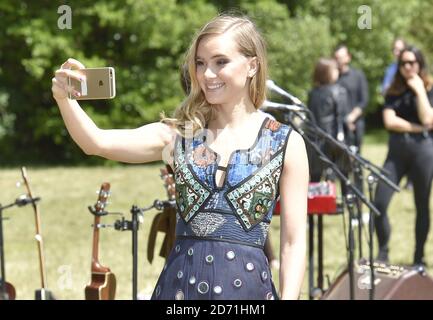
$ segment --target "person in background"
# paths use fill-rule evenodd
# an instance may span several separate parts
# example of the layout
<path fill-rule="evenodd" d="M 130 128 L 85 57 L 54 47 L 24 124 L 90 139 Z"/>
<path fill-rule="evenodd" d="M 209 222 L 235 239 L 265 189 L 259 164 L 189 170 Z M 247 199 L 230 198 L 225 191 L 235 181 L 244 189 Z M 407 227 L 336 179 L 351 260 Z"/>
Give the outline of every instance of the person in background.
<path fill-rule="evenodd" d="M 349 130 L 344 121 L 349 111 L 349 100 L 347 90 L 337 82 L 339 75 L 337 64 L 335 60 L 327 58 L 320 58 L 316 64 L 313 75 L 313 89 L 309 92 L 308 99 L 308 107 L 312 112 L 316 121 L 318 126 L 338 141 L 346 143 L 346 138 Z M 307 148 L 309 156 L 310 172 L 312 182 L 319 182 L 323 177 L 327 180 L 334 180 L 334 176 L 328 173 L 323 163 L 318 157 L 315 151 Z M 347 157 L 345 157 L 342 151 L 331 143 L 324 141 L 319 141 L 322 150 L 333 162 L 337 163 L 341 171 L 347 174 L 348 168 Z"/>
<path fill-rule="evenodd" d="M 387 156 L 383 168 L 390 173 L 389 179 L 397 185 L 403 176 L 409 174 L 413 182 L 414 198 L 416 210 L 415 235 L 415 249 L 413 260 L 415 266 L 425 266 L 424 249 L 430 227 L 430 212 L 429 203 L 433 173 L 433 84 L 432 78 L 428 73 L 427 65 L 423 55 L 420 50 L 411 45 L 402 50 L 398 60 L 398 68 L 393 81 L 386 93 L 383 114 L 383 119 L 385 127 L 390 133 Z M 380 180 L 375 193 L 374 205 L 382 214 L 374 219 L 379 249 L 377 260 L 389 262 L 389 249 L 388 245 L 391 234 L 391 228 L 387 212 L 388 206 L 394 191 Z"/>
<path fill-rule="evenodd" d="M 384 97 L 386 93 L 386 92 L 390 86 L 398 69 L 398 59 L 401 52 L 406 46 L 406 45 L 405 41 L 401 38 L 396 38 L 393 43 L 392 52 L 392 53 L 394 57 L 394 61 L 386 68 L 383 80 L 381 86 L 381 92 Z"/>
<path fill-rule="evenodd" d="M 405 41 L 399 37 L 394 40 L 392 49 L 392 53 L 394 57 L 395 61 L 394 61 L 386 68 L 384 77 L 382 83 L 381 88 L 381 92 L 384 97 L 386 92 L 391 84 L 398 69 L 398 59 L 401 52 L 406 46 Z M 405 189 L 412 190 L 413 188 L 412 181 L 411 183 L 410 177 L 407 177 L 406 183 L 404 186 Z"/>
<path fill-rule="evenodd" d="M 346 89 L 348 94 L 350 103 L 348 112 L 345 119 L 345 123 L 349 130 L 350 136 L 346 138 L 349 145 L 356 146 L 358 152 L 360 152 L 365 125 L 363 113 L 368 103 L 369 96 L 368 89 L 368 84 L 365 75 L 362 70 L 356 69 L 350 65 L 352 57 L 346 45 L 338 45 L 334 52 L 334 57 L 337 62 L 339 71 L 339 77 L 337 82 Z"/>
<path fill-rule="evenodd" d="M 347 128 L 346 143 L 354 153 L 361 154 L 362 141 L 365 129 L 364 111 L 367 106 L 369 97 L 367 80 L 362 70 L 356 69 L 351 66 L 352 57 L 346 45 L 338 45 L 334 52 L 334 57 L 337 62 L 339 71 L 339 78 L 337 82 L 347 90 L 349 101 L 349 106 L 347 114 L 344 121 Z M 353 173 L 354 186 L 362 193 L 364 189 L 363 172 L 358 162 L 352 162 L 349 173 Z M 358 198 L 356 202 L 358 224 L 362 222 L 362 203 Z"/>

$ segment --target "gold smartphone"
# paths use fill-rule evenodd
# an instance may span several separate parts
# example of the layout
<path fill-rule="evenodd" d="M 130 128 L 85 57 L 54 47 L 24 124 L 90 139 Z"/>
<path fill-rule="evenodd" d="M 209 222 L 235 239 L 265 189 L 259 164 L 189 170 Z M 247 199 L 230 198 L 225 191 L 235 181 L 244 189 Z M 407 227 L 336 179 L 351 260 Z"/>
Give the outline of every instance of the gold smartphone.
<path fill-rule="evenodd" d="M 115 97 L 116 93 L 115 82 L 115 72 L 114 68 L 110 67 L 104 67 L 100 68 L 89 68 L 73 70 L 84 76 L 86 80 L 79 81 L 79 80 L 69 77 L 68 78 L 68 85 L 73 86 L 76 91 L 80 92 L 81 95 L 78 97 L 70 93 L 68 95 L 70 99 L 81 100 L 107 99 L 111 99 Z"/>

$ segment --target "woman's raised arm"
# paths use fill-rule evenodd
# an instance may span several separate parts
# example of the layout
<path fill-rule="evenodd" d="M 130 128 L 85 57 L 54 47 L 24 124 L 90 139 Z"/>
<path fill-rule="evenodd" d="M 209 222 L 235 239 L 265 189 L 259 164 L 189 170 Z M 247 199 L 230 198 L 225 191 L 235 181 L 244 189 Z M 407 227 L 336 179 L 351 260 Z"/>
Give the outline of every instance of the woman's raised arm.
<path fill-rule="evenodd" d="M 67 81 L 67 77 L 72 77 L 80 81 L 81 75 L 77 73 L 74 69 L 82 69 L 85 65 L 74 59 L 70 58 L 55 72 L 55 76 L 52 80 L 52 88 L 53 96 L 57 103 L 67 129 L 72 138 L 77 144 L 86 154 L 99 156 L 113 160 L 130 163 L 142 163 L 155 161 L 163 159 L 163 155 L 167 150 L 169 155 L 171 151 L 164 148 L 171 148 L 175 135 L 175 131 L 167 125 L 159 122 L 153 123 L 134 129 L 114 129 L 106 130 L 98 128 L 93 121 L 80 106 L 77 101 L 68 98 L 68 91 L 77 97 L 80 94 L 72 87 L 68 86 Z"/>

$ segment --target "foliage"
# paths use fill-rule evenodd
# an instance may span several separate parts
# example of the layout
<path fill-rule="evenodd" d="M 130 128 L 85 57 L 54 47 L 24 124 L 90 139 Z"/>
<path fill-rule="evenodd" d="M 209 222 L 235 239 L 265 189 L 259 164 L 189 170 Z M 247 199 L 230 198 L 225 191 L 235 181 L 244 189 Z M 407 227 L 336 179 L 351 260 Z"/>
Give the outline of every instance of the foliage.
<path fill-rule="evenodd" d="M 77 0 L 70 4 L 72 11 L 72 29 L 60 29 L 58 7 L 65 3 L 45 0 L 35 1 L 3 0 L 0 4 L 0 146 L 2 153 L 0 164 L 20 163 L 24 159 L 36 163 L 103 163 L 101 159 L 85 157 L 68 135 L 56 105 L 51 96 L 51 79 L 55 70 L 69 57 L 74 57 L 90 67 L 113 66 L 116 70 L 117 97 L 113 100 L 85 102 L 81 104 L 100 128 L 131 128 L 158 120 L 161 110 L 169 115 L 184 97 L 179 83 L 179 67 L 192 36 L 203 23 L 221 11 L 231 9 L 248 14 L 256 21 L 268 43 L 268 52 L 271 78 L 278 84 L 305 101 L 311 86 L 312 69 L 318 57 L 332 55 L 332 49 L 337 43 L 345 42 L 350 48 L 355 66 L 364 70 L 368 78 L 371 97 L 368 112 L 374 114 L 383 99 L 378 93 L 384 69 L 392 60 L 390 47 L 394 37 L 400 35 L 424 49 L 428 61 L 433 62 L 433 49 L 430 39 L 433 30 L 431 26 L 433 1 L 429 0 L 420 4 L 415 0 L 348 0 L 343 2 L 335 0 L 270 1 L 230 0 L 222 1 L 188 0 L 139 0 Z M 360 29 L 357 24 L 361 16 L 357 9 L 362 5 L 370 6 L 372 15 L 372 29 Z"/>

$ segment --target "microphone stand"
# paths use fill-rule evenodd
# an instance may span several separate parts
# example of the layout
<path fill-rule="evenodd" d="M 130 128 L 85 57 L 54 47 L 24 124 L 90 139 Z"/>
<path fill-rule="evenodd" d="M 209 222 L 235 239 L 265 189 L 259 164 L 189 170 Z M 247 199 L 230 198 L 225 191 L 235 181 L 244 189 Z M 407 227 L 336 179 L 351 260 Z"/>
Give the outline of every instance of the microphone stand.
<path fill-rule="evenodd" d="M 350 300 L 355 300 L 355 290 L 354 281 L 355 277 L 354 272 L 354 237 L 352 223 L 354 215 L 354 203 L 356 200 L 355 196 L 349 190 L 345 197 L 348 210 L 349 214 L 348 234 L 349 248 L 348 269 L 349 273 L 350 285 Z"/>
<path fill-rule="evenodd" d="M 369 300 L 374 300 L 375 290 L 375 280 L 373 254 L 374 234 L 373 236 L 374 230 L 374 216 L 372 212 L 370 210 L 369 215 L 369 253 L 370 275 L 370 281 Z M 369 190 L 370 200 L 373 201 L 373 184 L 377 182 L 377 178 L 370 174 L 367 178 L 368 188 Z"/>
<path fill-rule="evenodd" d="M 373 212 L 377 215 L 381 213 L 366 198 L 359 189 L 356 188 L 339 169 L 320 149 L 308 136 L 300 127 L 296 125 L 290 117 L 286 117 L 289 123 L 297 132 L 303 136 L 305 142 L 309 145 L 320 155 L 319 158 L 333 169 L 347 189 L 351 191 L 346 194 L 346 204 L 348 208 L 349 214 L 349 260 L 348 264 L 350 288 L 350 299 L 354 300 L 354 272 L 353 268 L 354 264 L 353 245 L 353 233 L 352 229 L 353 207 L 354 195 L 364 203 Z M 353 159 L 372 172 L 371 174 L 382 180 L 391 187 L 399 191 L 399 188 L 395 184 L 382 174 L 383 170 L 372 164 L 367 160 L 349 150 L 347 146 L 339 142 L 315 124 L 310 121 L 306 121 L 305 117 L 299 117 L 302 119 L 310 126 L 310 131 L 313 124 L 315 131 L 314 132 L 316 137 L 319 135 L 339 147 Z M 293 111 L 293 113 L 299 116 L 297 112 Z M 314 115 L 312 118 L 314 123 Z"/>
<path fill-rule="evenodd" d="M 391 188 L 395 191 L 399 192 L 400 188 L 387 177 L 383 173 L 389 174 L 386 170 L 378 167 L 352 150 L 346 145 L 338 141 L 314 123 L 314 116 L 313 120 L 306 124 L 314 128 L 314 132 L 327 140 L 334 145 L 337 146 L 346 153 L 359 168 L 363 167 L 370 171 L 367 181 L 369 186 L 370 201 L 373 202 L 373 183 L 377 183 L 380 180 L 387 184 Z M 370 275 L 370 283 L 371 285 L 369 293 L 369 298 L 372 299 L 374 298 L 375 289 L 373 253 L 374 214 L 380 217 L 380 214 L 374 206 L 374 211 L 369 205 L 369 236 L 370 240 L 369 247 Z M 361 241 L 361 220 L 359 220 L 359 241 Z M 363 194 L 361 198 L 357 195 L 359 200 L 360 198 L 362 202 L 366 203 Z M 356 201 L 357 206 L 360 206 L 359 201 Z M 351 219 L 349 223 L 350 231 L 351 229 Z M 349 208 L 349 215 L 353 216 Z M 358 219 L 362 219 L 361 215 L 358 215 Z M 351 240 L 349 236 L 349 249 Z M 351 252 L 349 250 L 349 256 L 351 256 Z M 349 264 L 353 264 L 350 261 Z"/>
<path fill-rule="evenodd" d="M 367 202 L 366 204 L 370 207 L 377 212 L 377 209 L 372 206 L 365 198 L 356 187 L 352 185 L 350 181 L 340 170 L 337 165 L 332 162 L 323 152 L 317 144 L 311 141 L 307 134 L 300 128 L 294 124 L 293 120 L 287 119 L 290 125 L 303 137 L 305 142 L 315 150 L 318 154 L 320 159 L 331 167 L 340 179 L 348 189 L 352 190 L 355 194 L 359 195 L 362 200 Z M 350 294 L 350 299 L 353 300 L 354 298 L 354 285 L 353 262 L 353 235 L 351 229 L 351 217 L 349 217 L 349 259 L 348 266 L 349 272 Z M 351 215 L 353 211 L 352 208 L 353 203 L 352 200 L 354 197 L 351 193 L 347 193 L 347 198 L 345 202 Z"/>
<path fill-rule="evenodd" d="M 124 231 L 128 230 L 132 231 L 132 254 L 133 258 L 132 265 L 132 277 L 133 281 L 132 286 L 132 299 L 137 301 L 138 297 L 137 295 L 138 279 L 138 240 L 139 220 L 139 216 L 143 218 L 143 213 L 150 210 L 154 208 L 160 210 L 168 206 L 175 206 L 175 200 L 169 200 L 165 201 L 155 200 L 153 204 L 148 207 L 140 208 L 135 205 L 132 206 L 130 211 L 132 216 L 132 220 L 126 220 L 123 216 L 121 220 L 116 220 L 114 224 L 114 228 L 119 231 Z"/>
<path fill-rule="evenodd" d="M 302 113 L 300 113 L 294 108 L 290 110 L 286 108 L 285 112 L 290 111 L 299 117 L 307 126 L 307 130 L 314 129 L 313 134 L 314 138 L 320 137 L 325 139 L 348 155 L 349 157 L 356 166 L 359 171 L 354 173 L 362 174 L 361 167 L 370 171 L 370 176 L 374 177 L 375 182 L 380 180 L 399 193 L 400 188 L 383 174 L 390 174 L 385 170 L 378 167 L 354 152 L 345 144 L 338 141 L 317 125 L 315 119 L 314 115 L 304 104 L 300 103 L 297 107 L 301 106 L 309 116 L 310 120 Z M 370 211 L 370 250 L 370 254 L 371 286 L 370 297 L 374 292 L 374 284 L 373 259 L 373 249 L 372 245 L 373 231 L 372 227 L 373 213 L 379 216 L 380 212 L 373 206 L 357 188 L 353 187 L 348 179 L 340 172 L 335 164 L 327 158 L 317 145 L 315 145 L 299 127 L 295 125 L 289 114 L 286 120 L 295 130 L 302 135 L 305 141 L 320 155 L 320 159 L 329 165 L 340 178 L 343 184 L 357 196 L 358 212 L 358 225 L 361 229 L 362 219 L 359 200 L 366 204 Z M 348 193 L 346 199 L 349 212 L 349 262 L 350 292 L 351 300 L 354 296 L 353 257 L 353 238 L 352 229 L 353 207 L 353 196 Z M 362 230 L 359 228 L 359 240 L 361 245 Z M 372 190 L 369 197 L 372 201 Z M 362 255 L 361 247 L 360 248 L 360 255 Z M 286 107 L 293 107 L 289 105 Z"/>
<path fill-rule="evenodd" d="M 334 144 L 340 148 L 352 158 L 360 163 L 362 166 L 371 171 L 371 174 L 384 181 L 388 185 L 396 191 L 400 191 L 400 188 L 394 184 L 394 183 L 381 173 L 384 169 L 379 168 L 364 158 L 354 153 L 344 144 L 338 141 L 317 125 L 310 122 L 310 131 L 311 133 L 311 125 L 313 125 L 315 129 L 313 133 L 317 133 L 321 137 L 328 139 L 333 144 Z M 347 178 L 329 158 L 322 152 L 318 146 L 309 139 L 308 134 L 293 122 L 290 118 L 285 118 L 289 123 L 297 132 L 301 134 L 306 142 L 320 155 L 320 159 L 332 167 L 332 168 L 338 175 L 344 177 L 343 181 L 345 186 L 352 190 L 355 195 L 377 215 L 379 216 L 380 212 L 371 204 L 358 188 L 354 187 L 350 181 Z M 294 111 L 292 112 L 298 115 L 298 112 Z"/>
<path fill-rule="evenodd" d="M 368 160 L 364 158 L 350 149 L 347 145 L 343 143 L 338 141 L 333 137 L 317 125 L 310 122 L 304 122 L 310 126 L 306 129 L 310 132 L 327 140 L 332 144 L 336 146 L 340 149 L 363 168 L 370 171 L 371 174 L 384 182 L 395 191 L 399 192 L 400 188 L 393 182 L 389 178 L 384 175 L 389 173 L 387 171 L 373 164 Z M 364 196 L 363 198 L 366 200 Z"/>
<path fill-rule="evenodd" d="M 132 287 L 132 299 L 137 301 L 137 286 L 138 254 L 138 239 L 139 221 L 138 216 L 143 214 L 142 213 L 146 209 L 141 209 L 134 205 L 133 205 L 130 211 L 132 216 L 132 220 L 126 220 L 123 216 L 121 220 L 116 220 L 114 224 L 114 229 L 120 231 L 124 231 L 128 230 L 132 231 L 132 282 L 133 280 Z"/>
<path fill-rule="evenodd" d="M 363 224 L 362 209 L 362 205 L 359 200 L 355 202 L 357 213 L 356 217 L 357 217 L 358 222 L 358 239 L 359 247 L 358 245 L 359 253 L 359 258 L 360 260 L 363 256 L 362 245 L 362 234 Z M 359 164 L 360 163 L 354 163 L 353 166 L 354 183 L 359 187 L 362 192 L 363 190 L 363 186 L 362 188 L 363 180 L 362 169 Z M 371 198 L 370 201 L 372 201 Z M 352 151 L 355 152 L 357 151 Z"/>
<path fill-rule="evenodd" d="M 272 105 L 263 107 L 261 109 L 266 111 L 266 109 L 282 111 L 286 116 L 290 112 L 299 117 L 307 126 L 307 131 L 313 129 L 313 134 L 316 138 L 319 137 L 324 138 L 332 144 L 336 146 L 348 155 L 352 159 L 369 171 L 396 191 L 399 192 L 400 188 L 391 181 L 385 176 L 390 174 L 388 171 L 375 165 L 355 152 L 351 150 L 349 146 L 337 140 L 325 131 L 318 125 L 314 115 L 310 109 L 308 108 L 301 102 L 297 104 L 293 104 L 293 98 L 300 100 L 295 97 L 289 97 L 287 92 L 282 93 L 278 92 L 280 88 L 276 91 L 282 96 L 285 101 L 289 101 L 289 104 L 280 104 L 266 101 Z M 292 121 L 289 116 L 284 118 L 287 121 Z M 271 87 L 276 86 L 272 81 Z M 294 128 L 298 126 L 291 124 Z M 300 107 L 303 111 L 298 111 Z M 308 115 L 306 117 L 304 113 Z"/>
<path fill-rule="evenodd" d="M 343 151 L 345 153 L 352 159 L 358 163 L 367 170 L 371 171 L 374 175 L 396 191 L 399 192 L 400 188 L 391 181 L 385 176 L 391 174 L 383 168 L 377 166 L 350 149 L 350 147 L 344 143 L 337 140 L 331 135 L 318 126 L 314 114 L 304 104 L 296 105 L 284 105 L 287 107 L 295 107 L 292 109 L 284 108 L 283 105 L 276 104 L 276 107 L 272 106 L 260 108 L 264 110 L 269 109 L 273 109 L 284 112 L 287 116 L 290 111 L 297 116 L 307 125 L 306 130 L 307 132 L 312 134 L 316 138 L 322 138 L 326 140 Z M 289 122 L 294 128 L 299 127 L 292 123 L 292 121 L 289 116 L 284 118 L 284 120 Z M 300 107 L 304 108 L 302 113 L 295 109 Z M 308 115 L 306 117 L 303 112 L 304 112 Z"/>

